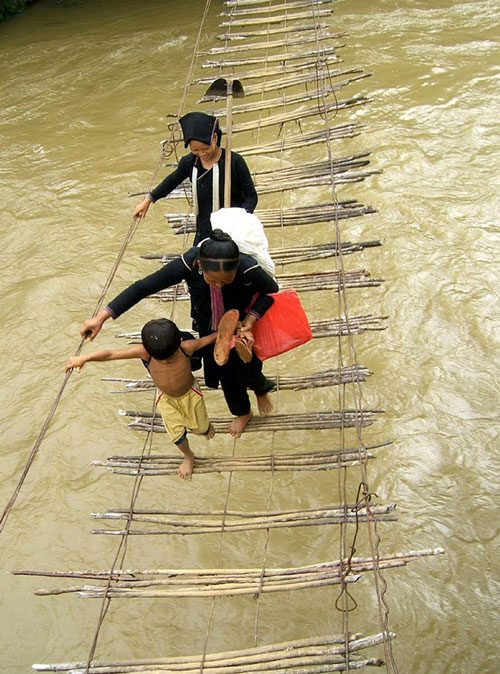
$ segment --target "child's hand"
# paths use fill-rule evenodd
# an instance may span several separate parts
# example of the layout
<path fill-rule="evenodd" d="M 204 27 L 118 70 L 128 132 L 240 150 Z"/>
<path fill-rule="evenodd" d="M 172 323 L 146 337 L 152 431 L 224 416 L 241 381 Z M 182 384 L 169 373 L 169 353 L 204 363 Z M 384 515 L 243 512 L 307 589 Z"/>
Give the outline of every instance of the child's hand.
<path fill-rule="evenodd" d="M 240 326 L 237 330 L 236 333 L 245 344 L 250 348 L 252 348 L 254 344 L 254 337 L 251 328 L 245 326 L 240 324 Z"/>
<path fill-rule="evenodd" d="M 69 358 L 65 368 L 66 373 L 67 372 L 71 369 L 76 368 L 79 372 L 83 366 L 86 362 L 83 357 L 73 357 Z"/>

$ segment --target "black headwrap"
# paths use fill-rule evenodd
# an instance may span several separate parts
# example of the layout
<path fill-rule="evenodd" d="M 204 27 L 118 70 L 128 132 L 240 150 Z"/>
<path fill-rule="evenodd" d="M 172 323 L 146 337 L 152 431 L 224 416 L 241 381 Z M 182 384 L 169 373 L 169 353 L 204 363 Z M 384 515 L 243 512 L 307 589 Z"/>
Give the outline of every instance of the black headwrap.
<path fill-rule="evenodd" d="M 210 146 L 212 140 L 213 134 L 217 133 L 217 145 L 220 145 L 221 135 L 218 118 L 201 112 L 190 112 L 180 118 L 179 120 L 183 133 L 185 148 L 191 140 L 195 140 Z"/>

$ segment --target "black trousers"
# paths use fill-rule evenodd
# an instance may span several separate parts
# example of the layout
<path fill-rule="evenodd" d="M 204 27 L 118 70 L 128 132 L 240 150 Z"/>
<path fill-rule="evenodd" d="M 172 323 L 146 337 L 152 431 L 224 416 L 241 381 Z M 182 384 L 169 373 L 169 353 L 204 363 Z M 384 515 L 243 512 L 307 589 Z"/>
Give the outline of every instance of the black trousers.
<path fill-rule="evenodd" d="M 204 370 L 206 385 L 211 388 L 217 388 L 220 383 L 229 409 L 234 416 L 241 416 L 249 413 L 251 405 L 247 389 L 251 390 L 257 395 L 263 395 L 274 388 L 274 384 L 262 374 L 262 361 L 254 354 L 250 363 L 244 363 L 233 348 L 230 352 L 228 362 L 223 366 L 218 366 L 213 359 L 213 345 L 210 349 L 206 347 L 203 351 Z"/>

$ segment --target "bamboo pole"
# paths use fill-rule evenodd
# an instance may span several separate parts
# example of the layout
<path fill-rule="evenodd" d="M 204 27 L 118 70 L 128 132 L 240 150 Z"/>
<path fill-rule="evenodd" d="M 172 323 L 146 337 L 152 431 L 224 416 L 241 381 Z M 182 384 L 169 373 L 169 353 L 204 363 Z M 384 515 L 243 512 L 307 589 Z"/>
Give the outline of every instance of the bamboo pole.
<path fill-rule="evenodd" d="M 266 377 L 273 382 L 281 390 L 302 390 L 321 387 L 334 386 L 346 383 L 366 381 L 367 377 L 371 375 L 371 371 L 358 364 L 352 366 L 348 365 L 336 370 L 331 370 L 302 376 L 286 375 L 270 375 Z M 102 377 L 101 381 L 109 381 L 126 383 L 126 388 L 119 391 L 111 391 L 111 393 L 130 393 L 142 391 L 149 391 L 156 388 L 150 376 L 145 379 L 136 379 L 117 377 Z M 204 383 L 200 383 L 200 388 L 203 392 L 209 390 Z"/>
<path fill-rule="evenodd" d="M 281 289 L 294 289 L 298 292 L 302 292 L 345 288 L 378 287 L 383 283 L 383 279 L 379 278 L 371 278 L 369 273 L 365 270 L 356 270 L 349 272 L 345 272 L 341 274 L 337 271 L 318 273 L 279 275 L 277 280 Z M 190 295 L 185 289 L 184 284 L 170 287 L 149 296 L 149 298 L 158 300 L 163 302 L 178 301 L 184 301 L 190 299 Z"/>
<path fill-rule="evenodd" d="M 323 58 L 320 57 L 303 63 L 278 66 L 274 66 L 238 73 L 238 79 L 246 81 L 252 79 L 258 79 L 267 78 L 273 75 L 285 76 L 299 71 L 314 70 L 315 76 L 315 80 L 318 76 L 318 72 L 328 65 L 342 61 L 335 55 L 328 55 Z M 204 84 L 210 83 L 213 78 L 207 77 L 193 79 L 193 85 Z M 234 74 L 222 74 L 219 76 L 226 79 L 229 77 L 234 77 Z"/>
<path fill-rule="evenodd" d="M 371 313 L 362 315 L 350 316 L 348 321 L 343 317 L 333 317 L 320 320 L 310 321 L 311 330 L 314 338 L 321 338 L 335 336 L 345 336 L 351 334 L 359 334 L 367 330 L 381 331 L 387 329 L 385 322 L 389 316 L 373 316 Z M 130 340 L 130 343 L 137 343 L 140 338 L 140 332 L 136 331 L 128 333 L 121 333 L 116 337 L 124 337 Z"/>
<path fill-rule="evenodd" d="M 382 642 L 384 635 L 377 634 L 364 637 L 360 634 L 349 634 L 345 635 L 322 636 L 245 649 L 214 653 L 206 653 L 203 658 L 204 664 L 208 671 L 215 671 L 218 666 L 238 665 L 243 666 L 254 658 L 253 663 L 264 661 L 266 657 L 270 657 L 270 663 L 277 663 L 284 657 L 315 655 L 327 648 L 337 648 L 339 655 L 348 653 L 353 655 L 364 649 L 374 647 Z M 166 667 L 178 665 L 190 666 L 194 668 L 199 667 L 201 660 L 201 655 L 187 655 L 162 658 L 122 661 L 106 661 L 94 662 L 89 670 L 90 674 L 118 674 L 125 672 L 155 671 L 150 668 L 160 667 L 159 671 L 164 673 Z M 32 667 L 38 671 L 66 671 L 86 667 L 86 663 L 72 662 L 55 665 L 37 664 Z M 395 634 L 389 634 L 386 638 L 394 638 Z M 336 650 L 329 654 L 337 654 Z"/>
<path fill-rule="evenodd" d="M 331 9 L 319 9 L 311 12 L 303 12 L 287 13 L 284 15 L 275 17 L 267 16 L 264 21 L 262 17 L 258 18 L 239 19 L 236 21 L 222 21 L 220 24 L 221 27 L 240 27 L 260 25 L 265 24 L 269 25 L 279 23 L 287 22 L 287 24 L 293 21 L 301 21 L 305 19 L 316 19 L 319 17 L 331 16 L 333 12 Z"/>
<path fill-rule="evenodd" d="M 268 40 L 256 42 L 250 42 L 246 40 L 241 44 L 230 46 L 212 47 L 205 51 L 197 52 L 201 56 L 207 56 L 220 54 L 239 53 L 249 51 L 253 52 L 263 50 L 268 51 L 272 49 L 284 47 L 295 47 L 318 42 L 318 40 L 325 40 L 338 39 L 348 36 L 347 32 L 339 32 L 335 33 L 323 32 L 321 37 L 316 35 L 306 36 L 298 34 L 290 38 L 286 37 L 284 39 Z"/>
<path fill-rule="evenodd" d="M 301 69 L 298 73 L 294 70 L 287 74 L 280 71 L 277 74 L 281 76 L 276 79 L 271 79 L 267 78 L 252 85 L 246 86 L 245 91 L 247 96 L 257 95 L 261 95 L 267 92 L 274 92 L 303 84 L 307 86 L 310 83 L 326 82 L 330 83 L 334 78 L 346 75 L 350 75 L 365 74 L 361 68 L 325 68 L 321 63 L 317 68 L 311 69 Z M 198 102 L 204 102 L 209 99 L 203 98 Z M 364 76 L 372 76 L 369 73 Z"/>
<path fill-rule="evenodd" d="M 266 54 L 265 59 L 266 64 L 272 63 L 276 61 L 283 63 L 295 60 L 316 58 L 318 55 L 322 58 L 329 55 L 336 55 L 336 50 L 347 46 L 344 44 L 338 44 L 336 45 L 323 48 L 319 54 L 317 50 L 290 52 L 275 54 Z M 232 58 L 215 61 L 205 61 L 201 67 L 205 69 L 210 68 L 230 68 L 242 66 L 249 66 L 257 64 L 261 64 L 263 60 L 262 56 L 254 56 L 256 57 Z"/>
<path fill-rule="evenodd" d="M 250 38 L 275 35 L 290 34 L 303 34 L 309 32 L 313 32 L 318 35 L 318 40 L 331 27 L 326 23 L 317 22 L 315 25 L 309 24 L 300 26 L 296 25 L 290 26 L 281 26 L 271 27 L 269 26 L 265 29 L 252 29 L 247 31 L 233 32 L 228 32 L 216 35 L 216 39 L 226 42 L 232 40 L 239 41 L 243 41 Z"/>
<path fill-rule="evenodd" d="M 305 102 L 312 100 L 322 99 L 330 94 L 354 82 L 370 77 L 372 74 L 363 74 L 358 76 L 339 81 L 325 87 L 324 90 L 316 89 L 287 96 L 283 96 L 271 99 L 257 101 L 233 106 L 232 113 L 233 115 L 252 112 L 267 111 L 276 108 L 280 108 Z M 221 108 L 212 111 L 212 114 L 223 119 L 227 112 Z"/>
<path fill-rule="evenodd" d="M 219 14 L 219 16 L 237 17 L 247 15 L 251 15 L 281 11 L 286 13 L 291 9 L 299 8 L 300 9 L 315 8 L 325 4 L 332 4 L 333 0 L 292 0 L 282 4 L 272 5 L 268 3 L 260 7 L 252 7 L 236 4 L 227 7 L 230 7 L 229 11 L 224 11 Z M 263 24 L 267 20 L 263 18 L 262 20 Z M 239 8 L 243 6 L 243 10 Z"/>
<path fill-rule="evenodd" d="M 250 594 L 318 588 L 343 582 L 356 583 L 364 572 L 372 571 L 376 567 L 380 569 L 396 568 L 422 557 L 444 553 L 442 547 L 387 555 L 376 560 L 372 558 L 353 558 L 347 562 L 335 561 L 301 567 L 278 569 L 271 569 L 159 570 L 149 577 L 143 572 L 134 572 L 134 578 L 117 579 L 115 584 L 106 587 L 87 585 L 34 590 L 35 595 L 44 595 L 78 593 L 81 597 L 91 598 L 106 597 L 110 598 L 155 597 L 179 597 L 238 596 Z M 349 569 L 349 575 L 345 576 L 346 563 Z M 30 575 L 21 570 L 17 575 Z"/>
<path fill-rule="evenodd" d="M 334 257 L 338 256 L 339 252 L 343 255 L 347 255 L 364 250 L 366 248 L 377 247 L 382 245 L 381 240 L 374 240 L 354 243 L 348 242 L 341 242 L 340 246 L 335 243 L 318 244 L 309 246 L 270 249 L 269 253 L 277 266 L 306 261 Z M 160 260 L 163 265 L 179 257 L 178 253 L 151 253 L 141 255 L 141 258 L 151 260 Z M 271 226 L 279 226 L 279 221 L 270 225 Z"/>

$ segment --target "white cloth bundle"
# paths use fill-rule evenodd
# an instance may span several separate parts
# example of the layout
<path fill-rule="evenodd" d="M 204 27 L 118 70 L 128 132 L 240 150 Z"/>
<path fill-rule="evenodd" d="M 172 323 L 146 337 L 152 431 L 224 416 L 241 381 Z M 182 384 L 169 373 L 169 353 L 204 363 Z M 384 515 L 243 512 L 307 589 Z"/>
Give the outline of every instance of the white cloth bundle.
<path fill-rule="evenodd" d="M 262 268 L 274 278 L 276 272 L 275 265 L 268 252 L 268 241 L 263 226 L 258 217 L 253 214 L 249 213 L 243 208 L 232 207 L 230 208 L 223 208 L 216 211 L 212 212 L 210 218 L 213 229 L 220 229 L 229 235 L 238 246 L 239 250 L 254 257 Z"/>

